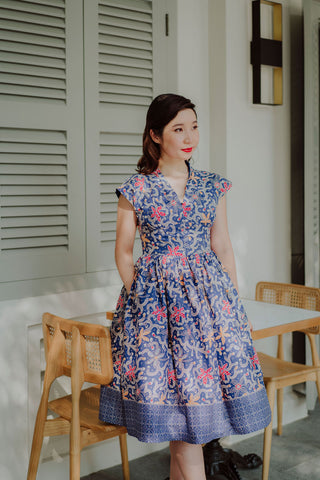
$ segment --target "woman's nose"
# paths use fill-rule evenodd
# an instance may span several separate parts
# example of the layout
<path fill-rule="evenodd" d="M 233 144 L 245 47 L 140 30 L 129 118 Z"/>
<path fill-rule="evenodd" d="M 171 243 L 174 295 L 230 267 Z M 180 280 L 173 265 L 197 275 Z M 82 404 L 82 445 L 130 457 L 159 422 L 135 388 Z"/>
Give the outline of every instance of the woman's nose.
<path fill-rule="evenodd" d="M 184 141 L 185 143 L 190 144 L 192 140 L 191 137 L 191 133 L 187 132 L 186 133 L 184 139 Z"/>

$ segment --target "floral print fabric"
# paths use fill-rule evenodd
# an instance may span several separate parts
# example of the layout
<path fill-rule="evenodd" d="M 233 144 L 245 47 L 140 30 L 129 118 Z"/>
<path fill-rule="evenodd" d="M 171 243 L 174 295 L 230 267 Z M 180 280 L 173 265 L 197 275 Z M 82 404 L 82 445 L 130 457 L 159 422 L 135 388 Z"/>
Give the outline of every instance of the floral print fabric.
<path fill-rule="evenodd" d="M 118 302 L 111 331 L 114 366 L 114 378 L 112 384 L 101 388 L 100 420 L 127 426 L 128 432 L 142 441 L 155 442 L 170 440 L 183 440 L 190 443 L 202 443 L 231 434 L 243 434 L 264 428 L 270 421 L 270 411 L 258 358 L 253 346 L 246 314 L 229 276 L 210 247 L 210 232 L 219 198 L 230 189 L 232 183 L 218 175 L 195 170 L 190 165 L 184 200 L 180 200 L 159 169 L 149 175 L 135 174 L 116 191 L 126 197 L 135 209 L 143 252 L 135 265 L 135 275 L 129 296 L 123 286 Z"/>

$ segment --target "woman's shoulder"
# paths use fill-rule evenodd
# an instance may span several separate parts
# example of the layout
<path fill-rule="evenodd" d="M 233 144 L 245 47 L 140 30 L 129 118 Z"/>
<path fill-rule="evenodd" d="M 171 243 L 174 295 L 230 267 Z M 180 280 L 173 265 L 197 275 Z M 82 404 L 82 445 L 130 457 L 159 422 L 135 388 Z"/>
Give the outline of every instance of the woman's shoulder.
<path fill-rule="evenodd" d="M 231 181 L 226 178 L 218 173 L 201 170 L 193 169 L 194 176 L 198 179 L 203 181 L 205 183 L 213 183 L 218 182 L 225 181 L 231 184 Z"/>
<path fill-rule="evenodd" d="M 205 171 L 206 170 L 199 170 L 193 169 L 194 178 L 198 181 L 196 182 L 201 184 L 199 186 L 204 187 L 207 191 L 212 193 L 217 192 L 218 196 L 219 197 L 230 189 L 232 185 L 231 181 L 225 177 L 217 173 Z"/>
<path fill-rule="evenodd" d="M 122 194 L 131 201 L 141 197 L 141 196 L 148 186 L 150 181 L 152 177 L 152 173 L 147 175 L 140 173 L 136 173 L 125 179 L 121 186 L 117 187 L 116 191 L 118 198 Z"/>

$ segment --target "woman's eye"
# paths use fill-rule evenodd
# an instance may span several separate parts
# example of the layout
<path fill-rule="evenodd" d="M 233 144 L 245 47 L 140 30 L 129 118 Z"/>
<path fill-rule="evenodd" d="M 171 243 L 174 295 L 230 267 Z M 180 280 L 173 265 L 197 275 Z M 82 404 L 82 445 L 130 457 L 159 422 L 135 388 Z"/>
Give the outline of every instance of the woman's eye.
<path fill-rule="evenodd" d="M 195 130 L 199 129 L 198 128 L 198 125 L 194 125 L 193 128 Z"/>
<path fill-rule="evenodd" d="M 182 132 L 182 128 L 177 128 L 176 127 L 175 132 Z"/>

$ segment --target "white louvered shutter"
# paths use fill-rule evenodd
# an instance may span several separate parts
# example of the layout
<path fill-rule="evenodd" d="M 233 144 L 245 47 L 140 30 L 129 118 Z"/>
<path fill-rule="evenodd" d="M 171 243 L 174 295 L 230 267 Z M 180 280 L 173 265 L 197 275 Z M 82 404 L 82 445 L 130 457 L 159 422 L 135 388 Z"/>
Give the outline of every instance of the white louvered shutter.
<path fill-rule="evenodd" d="M 0 281 L 4 282 L 85 272 L 85 231 L 83 111 L 83 63 L 82 2 L 78 0 L 0 0 L 0 209 L 1 220 L 0 267 Z"/>
<path fill-rule="evenodd" d="M 114 244 L 116 232 L 116 219 L 117 201 L 115 190 L 129 175 L 134 173 L 138 159 L 141 155 L 142 136 L 147 108 L 154 96 L 163 91 L 167 91 L 169 78 L 174 73 L 166 70 L 166 62 L 170 37 L 166 37 L 165 26 L 165 15 L 175 2 L 168 2 L 164 0 L 85 0 L 85 79 L 86 89 L 85 106 L 87 127 L 86 132 L 86 166 L 88 223 L 87 234 L 87 271 L 104 270 L 114 268 Z"/>

